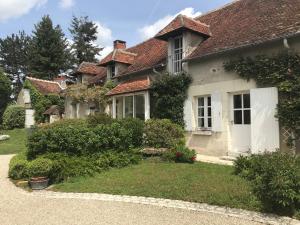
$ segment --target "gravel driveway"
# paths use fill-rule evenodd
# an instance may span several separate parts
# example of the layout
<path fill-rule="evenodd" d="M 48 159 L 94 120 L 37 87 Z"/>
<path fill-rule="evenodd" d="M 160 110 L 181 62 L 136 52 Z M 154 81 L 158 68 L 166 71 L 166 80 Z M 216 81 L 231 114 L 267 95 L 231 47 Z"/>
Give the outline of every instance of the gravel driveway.
<path fill-rule="evenodd" d="M 0 156 L 0 225 L 79 225 L 86 225 L 107 224 L 111 225 L 120 224 L 125 225 L 130 224 L 139 225 L 137 224 L 162 225 L 166 224 L 175 225 L 195 224 L 208 225 L 239 225 L 243 224 L 252 225 L 262 224 L 242 219 L 204 212 L 198 212 L 179 209 L 166 208 L 148 205 L 128 203 L 78 199 L 60 199 L 46 198 L 46 196 L 29 194 L 21 189 L 14 186 L 7 177 L 8 167 L 11 156 Z"/>

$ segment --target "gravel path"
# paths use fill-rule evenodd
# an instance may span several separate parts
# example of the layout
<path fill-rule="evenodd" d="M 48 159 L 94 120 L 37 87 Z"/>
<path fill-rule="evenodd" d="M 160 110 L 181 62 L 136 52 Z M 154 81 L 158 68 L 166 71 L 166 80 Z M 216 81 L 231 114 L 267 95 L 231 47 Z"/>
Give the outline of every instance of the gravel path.
<path fill-rule="evenodd" d="M 253 222 L 246 218 L 245 219 L 230 216 L 206 212 L 187 210 L 150 205 L 130 203 L 114 201 L 106 201 L 87 199 L 60 197 L 54 198 L 51 194 L 47 197 L 45 192 L 33 193 L 28 193 L 21 189 L 14 186 L 7 177 L 8 166 L 11 156 L 0 156 L 0 225 L 91 225 L 104 224 L 115 225 L 120 224 L 125 225 L 130 224 L 139 225 L 137 224 L 162 225 L 166 224 L 175 225 L 195 224 L 208 225 L 242 225 L 240 224 L 254 225 L 269 224 L 265 223 Z"/>

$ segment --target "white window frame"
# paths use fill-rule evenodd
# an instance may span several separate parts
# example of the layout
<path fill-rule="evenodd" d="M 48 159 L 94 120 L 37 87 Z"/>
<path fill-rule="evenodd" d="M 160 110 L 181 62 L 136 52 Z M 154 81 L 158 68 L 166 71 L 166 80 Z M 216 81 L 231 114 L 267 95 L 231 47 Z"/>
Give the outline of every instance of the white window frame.
<path fill-rule="evenodd" d="M 212 116 L 212 99 L 211 95 L 207 95 L 205 96 L 198 96 L 197 99 L 197 124 L 198 130 L 207 130 L 211 131 L 212 129 L 212 125 L 213 121 Z M 199 105 L 199 99 L 203 99 L 204 101 L 204 105 L 202 106 Z M 202 119 L 204 119 L 204 126 L 199 126 L 201 118 Z M 201 116 L 199 112 L 201 110 L 199 109 L 204 109 L 204 116 Z M 208 113 L 208 109 L 210 108 L 211 110 L 211 114 L 209 117 Z M 208 120 L 211 119 L 211 124 L 209 127 Z M 208 105 L 208 98 L 210 98 L 210 105 Z"/>
<path fill-rule="evenodd" d="M 251 99 L 250 92 L 245 92 L 241 93 L 234 93 L 232 99 L 233 103 L 232 101 L 232 110 L 233 108 L 232 115 L 232 120 L 234 125 L 251 125 L 252 121 L 251 120 L 251 113 L 252 115 L 251 108 Z M 235 119 L 234 114 L 235 116 L 235 111 L 242 111 L 242 122 L 241 124 L 237 124 L 235 123 Z M 239 95 L 241 96 L 241 108 L 235 108 L 234 105 L 234 96 L 236 96 Z M 250 108 L 244 107 L 244 95 L 249 95 L 250 97 Z M 249 110 L 250 112 L 250 124 L 245 124 L 244 111 L 246 111 Z"/>
<path fill-rule="evenodd" d="M 172 70 L 174 74 L 179 73 L 183 71 L 182 65 L 183 57 L 183 39 L 183 35 L 182 35 L 175 37 L 172 41 Z M 175 43 L 178 39 L 180 44 L 181 42 L 181 47 L 179 44 L 179 48 L 175 49 Z M 179 56 L 178 58 L 176 57 Z"/>

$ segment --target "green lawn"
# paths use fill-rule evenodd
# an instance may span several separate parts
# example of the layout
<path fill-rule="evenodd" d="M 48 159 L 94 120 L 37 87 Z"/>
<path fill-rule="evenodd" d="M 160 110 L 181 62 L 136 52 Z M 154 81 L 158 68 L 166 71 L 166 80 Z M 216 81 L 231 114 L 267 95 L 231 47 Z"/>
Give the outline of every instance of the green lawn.
<path fill-rule="evenodd" d="M 26 131 L 25 129 L 16 129 L 12 130 L 5 130 L 0 132 L 6 135 L 10 135 L 10 139 L 5 141 L 0 141 L 0 155 L 9 154 L 15 154 L 26 150 L 26 146 L 25 145 L 27 136 Z"/>
<path fill-rule="evenodd" d="M 180 164 L 148 161 L 144 161 L 142 164 L 120 169 L 115 169 L 90 177 L 75 178 L 61 184 L 56 185 L 53 189 L 54 191 L 71 192 L 80 192 L 103 193 L 125 195 L 131 195 L 183 200 L 187 201 L 205 203 L 252 210 L 261 210 L 261 205 L 252 193 L 249 183 L 239 177 L 232 174 L 233 168 L 229 166 L 223 166 L 204 163 L 186 164 Z"/>

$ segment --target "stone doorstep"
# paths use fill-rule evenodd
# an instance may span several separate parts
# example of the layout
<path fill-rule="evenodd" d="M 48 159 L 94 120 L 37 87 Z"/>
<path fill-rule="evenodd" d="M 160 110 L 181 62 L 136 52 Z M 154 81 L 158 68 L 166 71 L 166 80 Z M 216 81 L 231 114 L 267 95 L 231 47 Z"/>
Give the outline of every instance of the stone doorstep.
<path fill-rule="evenodd" d="M 222 215 L 228 217 L 233 217 L 242 219 L 266 224 L 271 225 L 300 225 L 300 221 L 287 217 L 282 217 L 275 215 L 249 211 L 240 209 L 235 209 L 226 207 L 214 206 L 203 203 L 195 203 L 178 200 L 163 199 L 159 198 L 147 197 L 132 196 L 118 195 L 100 194 L 94 193 L 65 193 L 44 190 L 40 191 L 34 191 L 30 193 L 27 192 L 27 194 L 32 196 L 49 198 L 56 199 L 75 199 L 92 200 L 105 201 L 122 202 L 138 204 L 150 205 L 154 206 L 187 210 L 217 214 Z"/>
<path fill-rule="evenodd" d="M 197 156 L 196 160 L 200 162 L 212 163 L 215 164 L 224 165 L 228 165 L 232 166 L 234 162 L 233 163 L 234 159 L 232 158 L 233 160 L 224 159 L 224 157 L 218 157 L 210 156 L 199 154 L 197 154 Z"/>

